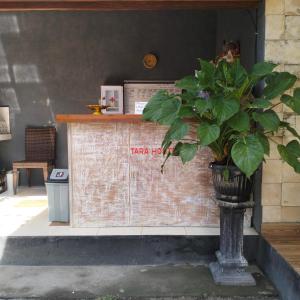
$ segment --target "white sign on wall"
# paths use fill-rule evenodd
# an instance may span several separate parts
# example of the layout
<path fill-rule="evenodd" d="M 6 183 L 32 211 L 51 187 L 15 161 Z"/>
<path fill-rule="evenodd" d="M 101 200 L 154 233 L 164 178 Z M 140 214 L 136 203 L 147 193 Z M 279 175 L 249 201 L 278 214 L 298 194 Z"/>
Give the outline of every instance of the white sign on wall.
<path fill-rule="evenodd" d="M 138 113 L 136 111 L 136 103 L 148 102 L 152 96 L 161 90 L 165 90 L 169 92 L 169 93 L 180 94 L 182 90 L 176 87 L 174 81 L 132 81 L 126 80 L 128 81 L 124 81 L 124 94 L 125 114 L 142 114 L 142 111 Z"/>
<path fill-rule="evenodd" d="M 135 102 L 135 114 L 142 114 L 145 107 L 147 103 L 148 102 Z"/>

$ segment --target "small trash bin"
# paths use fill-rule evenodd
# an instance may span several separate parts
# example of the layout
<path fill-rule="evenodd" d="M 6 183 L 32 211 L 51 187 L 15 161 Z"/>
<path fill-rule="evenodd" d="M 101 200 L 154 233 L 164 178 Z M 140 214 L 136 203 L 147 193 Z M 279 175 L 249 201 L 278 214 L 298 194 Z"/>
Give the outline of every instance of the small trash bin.
<path fill-rule="evenodd" d="M 68 173 L 68 169 L 53 169 L 53 170 L 47 181 L 45 183 L 47 192 L 48 200 L 48 211 L 49 221 L 51 222 L 55 221 L 60 222 L 69 222 L 69 194 Z"/>
<path fill-rule="evenodd" d="M 19 177 L 19 171 L 15 171 L 11 170 L 6 173 L 7 191 L 9 196 L 12 196 L 16 194 L 17 192 Z M 14 175 L 16 172 L 16 182 L 14 182 Z"/>

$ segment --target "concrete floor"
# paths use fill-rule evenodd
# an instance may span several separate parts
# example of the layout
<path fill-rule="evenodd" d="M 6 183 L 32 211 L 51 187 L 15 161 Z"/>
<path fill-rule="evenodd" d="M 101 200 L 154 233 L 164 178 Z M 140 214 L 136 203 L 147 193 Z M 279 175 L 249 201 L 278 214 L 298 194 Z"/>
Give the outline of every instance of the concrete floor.
<path fill-rule="evenodd" d="M 256 279 L 257 287 L 229 287 L 215 286 L 207 266 L 179 265 L 163 265 L 159 266 L 78 266 L 74 267 L 64 266 L 0 266 L 0 298 L 27 299 L 94 299 L 137 298 L 141 299 L 173 297 L 177 297 L 204 299 L 266 299 L 273 300 L 278 299 L 276 290 L 254 265 L 249 268 Z"/>
<path fill-rule="evenodd" d="M 98 264 L 86 265 L 87 257 L 98 255 L 110 249 L 116 254 L 123 255 L 120 248 L 107 247 L 107 243 L 98 249 L 92 242 L 91 246 L 96 247 L 97 253 L 91 252 L 87 244 L 82 252 L 78 252 L 84 262 L 85 266 L 79 266 L 83 262 L 66 265 L 65 254 L 72 257 L 72 251 L 57 241 L 43 247 L 42 242 L 34 239 L 43 236 L 53 237 L 69 236 L 74 237 L 83 236 L 117 236 L 144 235 L 217 236 L 220 228 L 186 227 L 163 227 L 94 228 L 73 228 L 69 226 L 49 226 L 47 212 L 47 197 L 44 188 L 21 188 L 16 196 L 10 197 L 4 194 L 0 195 L 0 237 L 4 242 L 0 246 L 0 256 L 6 257 L 6 263 L 0 266 L 0 299 L 92 299 L 113 300 L 117 298 L 143 299 L 164 298 L 205 299 L 218 300 L 240 299 L 257 300 L 261 299 L 278 300 L 277 293 L 270 283 L 254 265 L 250 268 L 256 279 L 257 287 L 225 287 L 217 286 L 213 283 L 206 261 L 199 265 L 173 265 L 159 265 L 152 266 L 138 265 L 119 265 L 119 262 L 111 261 L 110 265 Z M 6 239 L 15 236 L 29 238 L 29 240 L 21 240 L 18 247 L 22 247 L 22 258 L 16 248 L 18 240 L 11 240 L 11 248 L 7 246 Z M 251 228 L 245 228 L 245 234 L 250 235 L 258 234 Z M 35 262 L 29 265 L 25 263 L 24 256 Z M 47 256 L 53 256 L 52 262 L 46 266 Z M 168 253 L 167 249 L 163 248 L 163 253 Z M 159 252 L 156 243 L 154 249 Z M 30 239 L 35 240 L 31 246 Z M 78 246 L 76 241 L 70 243 Z M 61 257 L 65 258 L 60 262 Z M 55 257 L 55 253 L 60 255 Z M 76 257 L 71 259 L 76 261 Z M 197 263 L 202 260 L 197 259 Z"/>

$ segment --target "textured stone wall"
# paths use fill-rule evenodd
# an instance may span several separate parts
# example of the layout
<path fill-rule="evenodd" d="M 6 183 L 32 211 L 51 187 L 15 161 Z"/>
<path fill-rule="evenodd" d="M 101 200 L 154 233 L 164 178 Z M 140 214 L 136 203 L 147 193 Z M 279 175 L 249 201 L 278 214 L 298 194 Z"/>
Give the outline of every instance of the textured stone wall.
<path fill-rule="evenodd" d="M 263 222 L 300 222 L 300 175 L 294 173 L 293 169 L 281 161 L 276 149 L 276 142 L 289 142 L 292 138 L 288 132 L 284 132 L 284 136 L 273 137 L 274 141 L 271 145 L 271 154 L 264 165 L 263 174 L 262 196 L 263 214 Z M 265 59 L 280 64 L 277 68 L 281 71 L 287 71 L 296 75 L 300 78 L 300 0 L 266 0 L 266 25 L 265 48 Z M 300 131 L 300 116 L 296 116 L 285 106 L 280 105 L 276 107 L 278 113 L 281 118 L 290 121 L 297 130 Z M 297 80 L 296 87 L 300 87 L 300 80 Z"/>

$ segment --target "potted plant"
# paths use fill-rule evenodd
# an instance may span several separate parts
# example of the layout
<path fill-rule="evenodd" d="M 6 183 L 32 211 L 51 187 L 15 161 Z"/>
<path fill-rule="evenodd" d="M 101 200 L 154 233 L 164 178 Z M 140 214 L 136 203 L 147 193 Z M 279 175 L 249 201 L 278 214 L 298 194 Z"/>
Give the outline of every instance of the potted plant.
<path fill-rule="evenodd" d="M 143 119 L 169 126 L 161 145 L 166 159 L 162 165 L 162 171 L 169 156 L 179 156 L 184 164 L 193 159 L 199 149 L 209 147 L 215 160 L 210 163 L 216 198 L 232 208 L 240 208 L 240 213 L 243 217 L 243 211 L 250 199 L 253 175 L 270 152 L 270 141 L 274 135 L 281 131 L 289 131 L 296 138 L 285 145 L 280 144 L 276 147 L 282 159 L 300 173 L 300 152 L 299 135 L 289 123 L 281 120 L 274 109 L 277 105 L 284 104 L 293 110 L 296 114 L 300 114 L 300 88 L 295 89 L 292 96 L 288 93 L 298 78 L 287 72 L 280 72 L 274 71 L 276 65 L 268 62 L 263 62 L 255 64 L 250 72 L 246 71 L 238 59 L 222 59 L 215 63 L 199 59 L 200 70 L 176 82 L 176 86 L 184 91 L 180 94 L 171 94 L 163 90 L 159 91 L 150 99 L 143 112 Z M 237 223 L 231 219 L 232 239 L 237 238 L 238 252 L 232 255 L 229 263 L 222 266 L 246 266 L 245 260 L 242 256 L 242 234 L 243 218 L 239 217 Z M 253 95 L 253 88 L 261 81 L 266 82 L 260 97 Z M 225 217 L 232 218 L 231 212 L 221 211 L 221 243 L 222 245 L 222 225 L 222 221 Z M 228 254 L 217 254 L 219 262 Z M 233 226 L 240 226 L 242 230 L 237 230 L 233 231 Z M 238 271 L 235 278 L 239 281 L 241 277 Z M 244 284 L 251 282 L 245 277 Z M 227 277 L 232 278 L 231 270 Z"/>
<path fill-rule="evenodd" d="M 203 147 L 209 147 L 213 153 L 214 161 L 210 164 L 213 174 L 213 181 L 217 198 L 226 201 L 248 201 L 251 191 L 251 177 L 263 161 L 265 155 L 269 155 L 270 149 L 269 141 L 279 130 L 287 130 L 295 136 L 294 140 L 285 145 L 278 145 L 277 149 L 282 159 L 294 168 L 296 172 L 300 173 L 300 152 L 299 135 L 288 122 L 282 121 L 274 110 L 276 106 L 282 103 L 292 109 L 295 113 L 300 114 L 300 88 L 295 89 L 293 95 L 285 94 L 294 84 L 297 77 L 287 72 L 274 72 L 276 65 L 268 62 L 256 63 L 249 73 L 245 70 L 238 59 L 230 63 L 224 59 L 216 64 L 200 59 L 201 71 L 195 71 L 194 75 L 188 76 L 176 82 L 176 87 L 183 89 L 183 94 L 171 94 L 166 91 L 162 90 L 157 93 L 150 99 L 143 112 L 143 119 L 169 126 L 168 130 L 162 143 L 163 151 L 166 158 L 163 164 L 162 170 L 169 156 L 179 156 L 184 164 L 193 159 L 199 149 Z M 255 97 L 252 92 L 254 87 L 263 79 L 266 83 L 261 96 Z M 190 137 L 190 132 L 192 127 L 196 127 L 196 136 Z M 174 150 L 170 151 L 171 145 Z"/>

